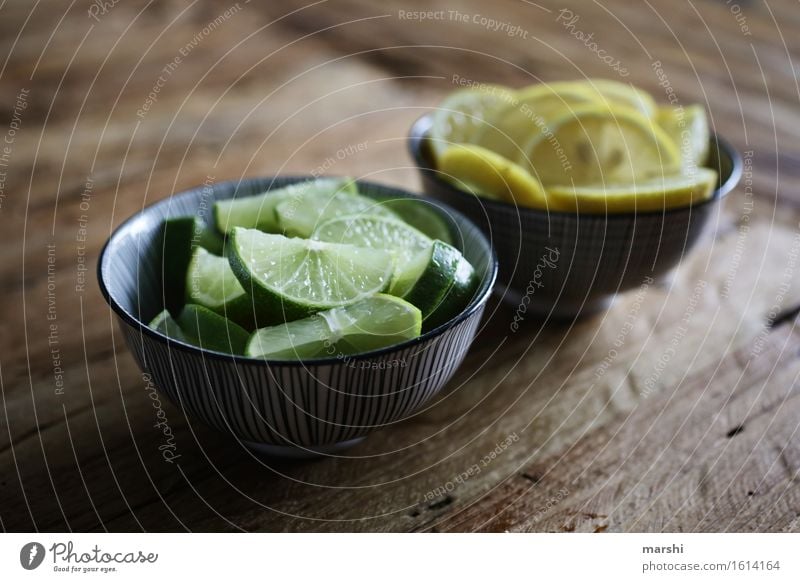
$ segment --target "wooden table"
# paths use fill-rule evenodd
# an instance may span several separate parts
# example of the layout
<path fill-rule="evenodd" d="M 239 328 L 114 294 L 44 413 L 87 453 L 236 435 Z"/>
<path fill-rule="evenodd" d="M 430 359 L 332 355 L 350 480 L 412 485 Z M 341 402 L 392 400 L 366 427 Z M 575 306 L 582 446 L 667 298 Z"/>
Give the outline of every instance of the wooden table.
<path fill-rule="evenodd" d="M 0 417 L 0 523 L 4 530 L 514 531 L 800 531 L 800 335 L 794 321 L 800 306 L 800 114 L 797 79 L 800 17 L 796 2 L 611 0 L 563 3 L 546 0 L 449 3 L 437 1 L 209 2 L 34 2 L 5 1 L 0 10 L 0 99 L 7 149 L 1 150 L 0 373 L 3 413 Z M 159 403 L 176 438 L 176 462 L 162 460 L 158 411 L 94 282 L 97 254 L 112 228 L 144 205 L 208 180 L 309 171 L 362 176 L 415 189 L 419 184 L 403 142 L 410 123 L 463 79 L 522 85 L 532 82 L 587 76 L 633 80 L 666 103 L 669 86 L 681 103 L 705 103 L 715 127 L 746 155 L 745 181 L 727 200 L 706 241 L 669 279 L 620 297 L 609 312 L 570 324 L 533 321 L 510 336 L 512 309 L 493 302 L 467 362 L 438 400 L 404 422 L 377 432 L 341 457 L 298 463 L 261 459 L 163 401 Z M 444 10 L 422 22 L 412 11 Z"/>

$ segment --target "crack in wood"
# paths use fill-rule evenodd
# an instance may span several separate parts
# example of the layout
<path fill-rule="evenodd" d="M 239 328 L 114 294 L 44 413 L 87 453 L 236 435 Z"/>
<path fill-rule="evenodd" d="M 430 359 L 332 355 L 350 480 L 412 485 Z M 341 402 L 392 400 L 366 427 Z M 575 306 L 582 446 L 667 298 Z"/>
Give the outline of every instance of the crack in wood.
<path fill-rule="evenodd" d="M 437 511 L 446 507 L 450 505 L 454 502 L 454 497 L 447 495 L 439 500 L 432 502 L 428 505 L 428 509 L 433 511 Z"/>
<path fill-rule="evenodd" d="M 743 432 L 745 429 L 744 425 L 739 424 L 734 427 L 727 432 L 726 435 L 727 438 L 732 438 L 737 435 Z"/>
<path fill-rule="evenodd" d="M 541 475 L 534 473 L 524 472 L 520 474 L 521 479 L 522 478 L 529 481 L 535 485 L 538 485 L 542 479 Z"/>
<path fill-rule="evenodd" d="M 800 304 L 797 304 L 781 311 L 771 321 L 767 316 L 767 324 L 770 330 L 770 331 L 786 323 L 793 322 L 800 312 Z"/>

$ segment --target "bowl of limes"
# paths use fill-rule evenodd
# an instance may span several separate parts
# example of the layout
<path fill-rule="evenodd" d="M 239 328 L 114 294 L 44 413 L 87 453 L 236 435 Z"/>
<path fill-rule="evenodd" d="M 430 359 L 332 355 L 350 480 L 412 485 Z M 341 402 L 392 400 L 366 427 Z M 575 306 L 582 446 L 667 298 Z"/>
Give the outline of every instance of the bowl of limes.
<path fill-rule="evenodd" d="M 100 287 L 139 366 L 174 403 L 192 415 L 237 438 L 247 446 L 266 453 L 296 456 L 330 453 L 357 441 L 369 431 L 406 419 L 440 391 L 460 365 L 475 336 L 498 270 L 495 256 L 484 234 L 458 211 L 395 188 L 348 178 L 279 177 L 216 183 L 171 196 L 144 209 L 117 228 L 104 247 L 97 267 Z"/>
<path fill-rule="evenodd" d="M 608 306 L 617 294 L 670 272 L 696 244 L 723 197 L 736 186 L 741 174 L 741 157 L 724 139 L 710 132 L 704 109 L 698 105 L 658 105 L 651 95 L 629 84 L 609 80 L 593 79 L 534 85 L 516 90 L 497 85 L 478 84 L 450 93 L 433 112 L 422 116 L 410 129 L 409 148 L 420 172 L 424 193 L 463 212 L 485 232 L 496 251 L 500 262 L 497 291 L 521 311 L 547 317 L 569 317 L 596 312 Z"/>

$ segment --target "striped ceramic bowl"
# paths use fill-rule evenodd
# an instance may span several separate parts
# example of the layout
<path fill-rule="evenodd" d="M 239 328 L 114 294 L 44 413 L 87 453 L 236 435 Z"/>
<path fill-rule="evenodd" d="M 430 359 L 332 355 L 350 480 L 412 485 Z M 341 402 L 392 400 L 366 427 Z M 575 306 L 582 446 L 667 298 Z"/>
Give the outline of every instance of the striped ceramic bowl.
<path fill-rule="evenodd" d="M 411 128 L 409 139 L 410 152 L 420 172 L 424 192 L 429 196 L 460 210 L 484 231 L 499 256 L 498 290 L 508 302 L 541 316 L 569 317 L 598 311 L 608 306 L 616 295 L 666 273 L 678 264 L 697 242 L 722 198 L 736 186 L 742 173 L 742 161 L 738 153 L 718 135 L 711 138 L 709 164 L 718 171 L 720 178 L 716 191 L 710 199 L 692 206 L 661 211 L 599 215 L 537 210 L 477 197 L 454 186 L 437 173 L 426 139 L 432 122 L 430 114 L 420 118 Z"/>
<path fill-rule="evenodd" d="M 215 352 L 172 340 L 145 325 L 163 308 L 160 224 L 165 217 L 196 215 L 208 220 L 215 200 L 252 195 L 310 177 L 282 177 L 219 183 L 178 194 L 147 207 L 120 226 L 106 243 L 97 266 L 100 289 L 117 317 L 126 340 L 139 366 L 177 406 L 253 448 L 276 454 L 320 454 L 354 442 L 368 432 L 408 417 L 441 390 L 462 362 L 474 338 L 496 276 L 497 263 L 486 237 L 466 217 L 440 203 L 429 203 L 449 224 L 454 241 L 482 279 L 472 302 L 459 316 L 411 341 L 345 359 L 327 358 L 293 362 L 261 360 Z M 367 182 L 359 182 L 361 192 L 376 199 L 414 197 L 405 191 Z"/>

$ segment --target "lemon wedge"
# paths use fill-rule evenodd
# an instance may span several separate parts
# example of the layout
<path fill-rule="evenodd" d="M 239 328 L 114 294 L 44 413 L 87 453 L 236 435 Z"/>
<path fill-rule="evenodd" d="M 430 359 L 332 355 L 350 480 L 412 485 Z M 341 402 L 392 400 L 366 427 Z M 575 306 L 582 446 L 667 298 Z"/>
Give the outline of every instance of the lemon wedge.
<path fill-rule="evenodd" d="M 547 201 L 543 188 L 536 178 L 515 163 L 494 152 L 480 146 L 469 144 L 460 144 L 449 147 L 440 159 L 440 169 L 446 177 L 459 187 L 480 195 L 524 206 L 539 208 L 547 208 Z"/>
<path fill-rule="evenodd" d="M 717 171 L 705 168 L 698 168 L 690 175 L 673 175 L 627 185 L 587 186 L 553 186 L 547 189 L 547 195 L 553 210 L 568 211 L 595 214 L 656 211 L 687 206 L 707 200 L 712 196 L 717 183 Z"/>
<path fill-rule="evenodd" d="M 458 90 L 447 96 L 434 111 L 432 125 L 430 132 L 430 143 L 437 161 L 449 146 L 456 143 L 473 143 L 478 132 L 485 123 L 488 116 L 496 109 L 508 103 L 514 102 L 515 98 L 511 89 L 498 85 L 481 85 Z"/>
<path fill-rule="evenodd" d="M 660 176 L 677 174 L 681 164 L 680 154 L 672 139 L 651 119 L 628 107 L 609 107 L 601 105 L 582 105 L 557 119 L 533 136 L 524 149 L 525 153 L 516 162 L 524 167 L 528 167 L 545 187 L 558 184 L 573 184 L 578 186 L 615 183 L 634 183 Z"/>
<path fill-rule="evenodd" d="M 710 133 L 707 119 L 704 108 L 698 104 L 685 107 L 662 107 L 657 111 L 656 119 L 660 127 L 668 134 L 679 149 L 684 167 L 693 168 L 703 165 L 707 160 L 709 148 Z"/>

